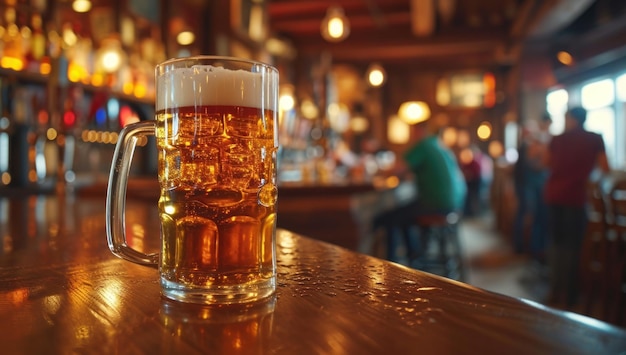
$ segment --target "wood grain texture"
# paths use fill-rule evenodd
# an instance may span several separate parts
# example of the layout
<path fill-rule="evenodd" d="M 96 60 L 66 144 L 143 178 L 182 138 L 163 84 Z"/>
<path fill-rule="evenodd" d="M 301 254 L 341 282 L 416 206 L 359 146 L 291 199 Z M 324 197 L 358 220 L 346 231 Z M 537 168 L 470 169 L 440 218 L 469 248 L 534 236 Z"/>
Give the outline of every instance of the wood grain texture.
<path fill-rule="evenodd" d="M 182 304 L 160 297 L 157 270 L 132 264 L 114 257 L 107 248 L 104 227 L 104 205 L 102 199 L 32 197 L 0 200 L 0 354 L 137 353 L 187 354 L 192 353 L 230 354 L 351 354 L 504 353 L 511 354 L 568 353 L 618 353 L 626 350 L 626 331 L 586 317 L 559 312 L 530 302 L 492 293 L 281 230 L 277 233 L 278 285 L 276 296 L 261 303 L 239 306 L 216 307 Z M 158 246 L 158 220 L 154 204 L 130 200 L 126 226 L 134 235 L 134 246 L 150 252 Z"/>

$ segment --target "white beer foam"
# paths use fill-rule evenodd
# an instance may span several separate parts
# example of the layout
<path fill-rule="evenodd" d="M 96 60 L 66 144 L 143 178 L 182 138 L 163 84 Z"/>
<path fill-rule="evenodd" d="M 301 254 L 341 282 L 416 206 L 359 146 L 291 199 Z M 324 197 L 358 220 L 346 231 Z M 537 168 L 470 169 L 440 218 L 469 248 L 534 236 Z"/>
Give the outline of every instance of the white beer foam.
<path fill-rule="evenodd" d="M 261 72 L 252 72 L 241 70 L 233 70 L 207 65 L 197 65 L 189 68 L 179 68 L 173 69 L 157 77 L 157 88 L 156 107 L 157 111 L 179 107 L 211 105 L 245 106 L 246 107 L 277 110 L 277 101 L 278 73 L 273 70 L 265 70 Z"/>

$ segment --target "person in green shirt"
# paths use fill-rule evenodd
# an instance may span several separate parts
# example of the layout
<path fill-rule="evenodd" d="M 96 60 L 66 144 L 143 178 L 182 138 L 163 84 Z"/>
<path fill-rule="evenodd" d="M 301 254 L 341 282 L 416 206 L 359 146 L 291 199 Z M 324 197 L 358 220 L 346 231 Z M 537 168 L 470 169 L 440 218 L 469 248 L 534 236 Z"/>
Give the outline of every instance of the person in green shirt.
<path fill-rule="evenodd" d="M 415 198 L 391 210 L 385 211 L 374 218 L 373 225 L 375 230 L 383 227 L 387 236 L 388 245 L 387 249 L 388 259 L 396 261 L 395 250 L 396 245 L 401 236 L 407 237 L 411 226 L 415 225 L 415 219 L 421 215 L 447 214 L 453 212 L 462 213 L 467 193 L 467 187 L 461 170 L 453 152 L 441 142 L 437 134 L 429 130 L 428 121 L 413 125 L 413 131 L 415 138 L 413 145 L 404 153 L 400 169 L 410 174 L 416 186 L 416 193 Z"/>

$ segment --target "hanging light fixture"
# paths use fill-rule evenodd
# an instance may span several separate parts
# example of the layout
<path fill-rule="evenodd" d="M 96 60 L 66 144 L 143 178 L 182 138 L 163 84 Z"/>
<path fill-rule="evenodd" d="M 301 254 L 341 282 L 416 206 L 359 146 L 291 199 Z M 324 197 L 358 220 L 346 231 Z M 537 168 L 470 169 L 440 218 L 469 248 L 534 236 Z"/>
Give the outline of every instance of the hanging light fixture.
<path fill-rule="evenodd" d="M 184 30 L 179 33 L 176 38 L 178 44 L 182 46 L 184 46 L 192 44 L 195 40 L 195 35 L 192 31 L 188 30 Z"/>
<path fill-rule="evenodd" d="M 348 37 L 350 30 L 349 22 L 342 8 L 338 6 L 331 6 L 327 11 L 326 15 L 322 21 L 321 26 L 321 34 L 324 39 L 330 42 L 338 42 L 342 41 Z"/>
<path fill-rule="evenodd" d="M 373 87 L 380 87 L 385 83 L 386 79 L 386 73 L 383 67 L 376 63 L 372 63 L 369 67 L 367 71 L 367 79 L 369 84 Z"/>
<path fill-rule="evenodd" d="M 92 7 L 91 1 L 87 0 L 74 0 L 72 4 L 72 9 L 76 12 L 80 13 L 84 13 L 90 11 Z"/>

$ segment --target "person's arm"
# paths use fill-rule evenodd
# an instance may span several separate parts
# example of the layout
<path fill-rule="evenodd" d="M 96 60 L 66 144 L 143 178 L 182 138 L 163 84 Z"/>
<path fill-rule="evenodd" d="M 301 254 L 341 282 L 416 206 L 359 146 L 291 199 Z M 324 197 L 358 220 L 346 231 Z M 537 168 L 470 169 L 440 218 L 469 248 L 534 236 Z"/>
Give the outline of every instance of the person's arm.
<path fill-rule="evenodd" d="M 596 165 L 602 172 L 606 174 L 610 172 L 610 167 L 608 161 L 607 156 L 605 152 L 602 152 L 598 154 Z"/>
<path fill-rule="evenodd" d="M 606 153 L 606 149 L 601 135 L 597 135 L 598 139 L 598 147 L 599 152 L 596 159 L 596 167 L 600 169 L 603 174 L 609 173 L 610 172 L 610 168 L 607 157 Z"/>

